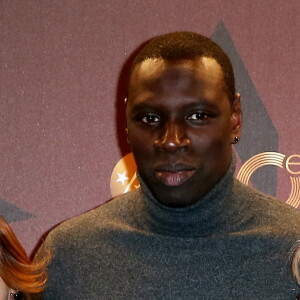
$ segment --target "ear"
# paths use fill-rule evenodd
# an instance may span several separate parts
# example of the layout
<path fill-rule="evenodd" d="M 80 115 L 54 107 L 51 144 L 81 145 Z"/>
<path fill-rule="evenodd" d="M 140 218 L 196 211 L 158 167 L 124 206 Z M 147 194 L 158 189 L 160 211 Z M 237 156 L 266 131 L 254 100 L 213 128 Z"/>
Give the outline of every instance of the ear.
<path fill-rule="evenodd" d="M 125 129 L 127 141 L 128 144 L 130 144 L 129 137 L 128 136 L 128 132 L 127 123 L 126 125 L 126 129 Z"/>
<path fill-rule="evenodd" d="M 126 119 L 126 126 L 125 131 L 126 133 L 127 143 L 130 144 L 128 136 L 128 130 L 127 121 L 127 117 Z M 127 111 L 128 97 L 125 97 L 124 100 L 125 106 Z"/>
<path fill-rule="evenodd" d="M 231 111 L 231 121 L 232 125 L 231 132 L 231 143 L 234 144 L 236 143 L 235 138 L 237 137 L 239 140 L 241 135 L 242 119 L 242 110 L 240 100 L 240 94 L 238 93 L 236 93 L 234 97 L 234 100 L 232 104 Z"/>

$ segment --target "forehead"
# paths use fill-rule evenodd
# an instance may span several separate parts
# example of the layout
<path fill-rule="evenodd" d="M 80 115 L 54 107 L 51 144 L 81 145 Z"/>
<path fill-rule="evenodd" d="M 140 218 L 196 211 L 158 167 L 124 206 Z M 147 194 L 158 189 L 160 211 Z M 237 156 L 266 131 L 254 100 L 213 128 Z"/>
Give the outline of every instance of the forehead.
<path fill-rule="evenodd" d="M 160 93 L 164 92 L 177 94 L 177 92 L 186 90 L 187 93 L 199 92 L 199 90 L 219 90 L 226 91 L 223 72 L 221 67 L 215 59 L 206 57 L 200 57 L 192 60 L 181 60 L 169 61 L 161 59 L 148 59 L 136 65 L 132 71 L 129 83 L 129 98 L 135 98 L 139 93 L 147 91 L 151 92 L 159 91 Z"/>

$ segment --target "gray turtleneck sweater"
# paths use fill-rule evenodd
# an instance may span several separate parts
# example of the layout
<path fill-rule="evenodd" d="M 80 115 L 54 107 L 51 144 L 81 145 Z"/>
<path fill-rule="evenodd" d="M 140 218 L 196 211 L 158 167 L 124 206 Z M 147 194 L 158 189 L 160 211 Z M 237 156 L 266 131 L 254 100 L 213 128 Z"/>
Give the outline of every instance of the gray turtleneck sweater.
<path fill-rule="evenodd" d="M 290 274 L 289 256 L 292 246 L 296 240 L 300 239 L 300 213 L 282 202 L 253 190 L 233 179 L 234 166 L 231 166 L 224 178 L 204 197 L 192 206 L 185 208 L 169 208 L 159 204 L 142 182 L 142 188 L 117 198 L 85 214 L 65 222 L 52 231 L 39 252 L 40 256 L 46 249 L 53 249 L 53 258 L 49 268 L 49 282 L 43 299 L 57 300 L 62 299 L 213 299 L 259 299 L 282 300 L 295 299 L 299 291 Z"/>

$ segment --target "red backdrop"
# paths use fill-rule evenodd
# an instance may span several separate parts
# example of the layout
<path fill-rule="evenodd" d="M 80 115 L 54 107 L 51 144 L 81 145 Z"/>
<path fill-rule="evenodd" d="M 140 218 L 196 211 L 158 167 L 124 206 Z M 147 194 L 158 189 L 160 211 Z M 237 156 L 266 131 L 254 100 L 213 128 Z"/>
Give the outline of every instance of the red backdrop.
<path fill-rule="evenodd" d="M 299 122 L 300 109 L 298 103 L 300 80 L 299 69 L 300 61 L 299 32 L 300 1 L 296 0 L 184 0 L 84 0 L 55 1 L 39 0 L 1 0 L 0 5 L 0 154 L 0 213 L 9 221 L 26 249 L 30 253 L 43 233 L 62 221 L 97 206 L 110 198 L 110 177 L 114 167 L 121 157 L 129 151 L 122 136 L 124 121 L 122 98 L 126 94 L 124 76 L 129 57 L 146 40 L 156 35 L 177 30 L 195 31 L 214 38 L 226 47 L 233 59 L 238 77 L 239 86 L 247 96 L 243 98 L 244 114 L 249 116 L 247 123 L 254 130 L 246 129 L 239 148 L 239 167 L 248 158 L 263 151 L 276 151 L 288 157 L 294 154 L 300 155 Z M 283 168 L 272 166 L 261 167 L 260 171 L 271 176 L 262 186 L 270 184 L 272 191 L 284 201 L 291 195 L 290 173 L 283 162 Z M 293 164 L 296 179 L 300 166 Z M 259 124 L 256 120 L 266 121 L 267 126 Z M 295 186 L 295 197 L 299 197 L 299 192 Z M 261 147 L 265 140 L 270 146 Z"/>

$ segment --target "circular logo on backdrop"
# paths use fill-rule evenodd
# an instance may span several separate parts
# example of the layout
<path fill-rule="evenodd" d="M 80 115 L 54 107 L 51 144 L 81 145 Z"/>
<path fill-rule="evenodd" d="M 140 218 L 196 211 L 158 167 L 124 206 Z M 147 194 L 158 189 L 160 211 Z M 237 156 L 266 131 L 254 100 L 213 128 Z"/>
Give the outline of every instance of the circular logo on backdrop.
<path fill-rule="evenodd" d="M 271 165 L 279 167 L 286 170 L 290 174 L 294 176 L 290 176 L 291 186 L 291 192 L 289 197 L 286 202 L 288 204 L 296 208 L 300 205 L 300 177 L 296 177 L 295 175 L 300 175 L 300 155 L 294 154 L 288 157 L 284 163 L 285 155 L 277 152 L 264 152 L 253 156 L 244 163 L 238 172 L 237 179 L 244 183 L 248 185 L 251 175 L 259 168 L 264 166 Z"/>
<path fill-rule="evenodd" d="M 132 153 L 130 153 L 121 158 L 113 170 L 110 181 L 110 185 L 111 193 L 112 197 L 126 193 L 135 189 L 139 187 L 139 183 L 136 174 L 136 165 Z"/>
<path fill-rule="evenodd" d="M 300 204 L 300 177 L 296 175 L 300 175 L 300 155 L 294 154 L 290 156 L 285 160 L 286 156 L 283 154 L 276 152 L 263 152 L 255 155 L 245 162 L 240 169 L 237 175 L 237 179 L 249 186 L 250 176 L 259 168 L 269 165 L 276 166 L 286 170 L 290 174 L 291 192 L 286 202 L 288 204 L 297 208 Z M 136 165 L 132 153 L 129 153 L 118 162 L 112 172 L 110 183 L 112 197 L 126 193 L 139 187 L 139 183 L 136 174 Z"/>

